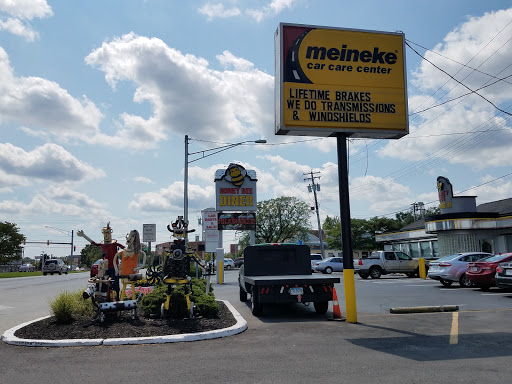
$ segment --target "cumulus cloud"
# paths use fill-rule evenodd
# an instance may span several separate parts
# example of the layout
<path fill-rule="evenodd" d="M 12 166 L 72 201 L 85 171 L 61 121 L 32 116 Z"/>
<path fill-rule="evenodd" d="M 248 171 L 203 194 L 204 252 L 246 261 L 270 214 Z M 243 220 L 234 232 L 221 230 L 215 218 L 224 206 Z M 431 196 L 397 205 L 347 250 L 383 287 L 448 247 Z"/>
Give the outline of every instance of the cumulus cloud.
<path fill-rule="evenodd" d="M 208 20 L 212 20 L 216 18 L 226 18 L 233 17 L 237 16 L 241 14 L 240 8 L 234 7 L 227 8 L 221 3 L 206 3 L 205 5 L 198 9 L 199 13 L 203 14 L 203 15 L 207 16 Z"/>
<path fill-rule="evenodd" d="M 64 141 L 74 137 L 81 137 L 85 139 L 95 135 L 98 131 L 98 125 L 102 118 L 101 112 L 85 97 L 80 101 L 74 98 L 56 83 L 39 77 L 16 77 L 10 65 L 8 56 L 4 49 L 0 47 L 0 75 L 2 79 L 0 83 L 0 119 L 4 121 L 10 121 L 45 130 L 49 134 Z"/>
<path fill-rule="evenodd" d="M 46 144 L 28 152 L 23 149 L 8 143 L 0 143 L 0 171 L 7 175 L 12 175 L 20 177 L 58 182 L 80 181 L 97 178 L 105 177 L 104 171 L 100 169 L 96 169 L 89 165 L 78 160 L 61 146 L 54 144 Z"/>
<path fill-rule="evenodd" d="M 149 102 L 153 109 L 153 115 L 147 119 L 126 113 L 121 116 L 122 128 L 109 141 L 109 145 L 126 145 L 128 139 L 131 146 L 148 148 L 154 146 L 171 132 L 182 135 L 189 134 L 192 126 L 193 135 L 207 140 L 216 138 L 219 127 L 222 127 L 222 136 L 238 138 L 264 132 L 265 128 L 273 125 L 273 77 L 254 68 L 251 62 L 237 58 L 226 50 L 218 59 L 222 64 L 234 68 L 230 70 L 219 71 L 213 70 L 205 59 L 181 52 L 168 46 L 161 39 L 142 37 L 132 33 L 105 43 L 86 57 L 86 63 L 103 71 L 107 82 L 114 90 L 118 82 L 125 81 L 133 82 L 137 88 L 133 98 L 136 103 Z"/>
<path fill-rule="evenodd" d="M 258 22 L 260 22 L 267 17 L 271 17 L 275 16 L 280 13 L 284 10 L 292 7 L 294 0 L 273 0 L 268 3 L 262 7 L 249 9 L 246 11 L 248 15 Z"/>
<path fill-rule="evenodd" d="M 29 22 L 35 18 L 44 18 L 52 16 L 53 12 L 46 0 L 18 0 L 14 1 L 10 0 L 0 0 L 0 30 L 4 30 L 10 33 L 23 37 L 28 41 L 33 41 L 38 38 L 38 34 L 31 26 Z"/>
<path fill-rule="evenodd" d="M 512 46 L 509 42 L 512 16 L 512 9 L 495 12 L 489 12 L 480 17 L 472 17 L 446 35 L 442 43 L 425 53 L 425 58 L 467 86 L 462 86 L 428 62 L 423 60 L 420 67 L 413 71 L 410 81 L 415 88 L 409 99 L 411 112 L 424 111 L 410 116 L 410 134 L 397 142 L 392 142 L 384 149 L 379 152 L 381 156 L 417 161 L 422 170 L 428 172 L 431 167 L 445 162 L 465 164 L 480 169 L 492 166 L 512 164 L 512 159 L 504 158 L 501 154 L 508 149 L 508 144 L 512 139 L 510 117 L 493 106 L 509 105 L 512 97 L 511 79 L 506 77 L 511 76 L 510 57 L 512 53 Z M 455 100 L 434 108 L 428 108 L 453 99 Z M 481 97 L 470 90 L 477 90 Z M 467 63 L 467 68 L 458 63 Z M 495 82 L 492 86 L 486 86 Z"/>

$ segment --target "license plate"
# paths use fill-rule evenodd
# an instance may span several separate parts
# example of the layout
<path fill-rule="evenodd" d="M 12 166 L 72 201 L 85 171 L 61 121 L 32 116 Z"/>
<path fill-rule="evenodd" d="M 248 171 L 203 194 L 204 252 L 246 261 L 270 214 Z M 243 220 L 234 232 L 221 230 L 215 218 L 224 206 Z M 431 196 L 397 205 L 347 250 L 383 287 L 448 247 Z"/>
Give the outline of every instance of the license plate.
<path fill-rule="evenodd" d="M 438 266 L 434 265 L 430 267 L 430 270 L 437 270 L 438 268 Z"/>
<path fill-rule="evenodd" d="M 289 289 L 289 290 L 290 295 L 303 295 L 303 288 L 301 287 L 293 287 Z"/>
<path fill-rule="evenodd" d="M 512 269 L 505 269 L 505 275 L 510 276 L 512 276 Z"/>
<path fill-rule="evenodd" d="M 472 267 L 472 271 L 475 272 L 479 271 L 478 270 L 478 267 Z"/>

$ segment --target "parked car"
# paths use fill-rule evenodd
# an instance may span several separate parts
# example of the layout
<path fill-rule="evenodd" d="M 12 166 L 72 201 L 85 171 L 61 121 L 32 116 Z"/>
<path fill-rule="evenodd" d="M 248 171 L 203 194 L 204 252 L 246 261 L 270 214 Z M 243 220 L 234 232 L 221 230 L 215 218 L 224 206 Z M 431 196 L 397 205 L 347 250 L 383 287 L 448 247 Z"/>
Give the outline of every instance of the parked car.
<path fill-rule="evenodd" d="M 313 273 L 315 271 L 314 266 L 316 263 L 323 260 L 323 258 L 321 254 L 311 254 L 311 268 Z"/>
<path fill-rule="evenodd" d="M 97 259 L 92 265 L 90 271 L 90 277 L 93 277 L 97 275 L 98 273 L 98 269 L 99 263 L 104 259 Z"/>
<path fill-rule="evenodd" d="M 314 268 L 316 271 L 320 271 L 320 272 L 329 274 L 333 272 L 334 271 L 339 272 L 343 271 L 343 258 L 339 257 L 330 257 L 315 263 Z"/>
<path fill-rule="evenodd" d="M 504 254 L 492 256 L 480 261 L 468 263 L 467 267 L 466 276 L 467 280 L 474 286 L 481 288 L 482 290 L 486 290 L 497 285 L 495 278 L 497 268 L 500 263 L 512 261 L 512 253 L 504 253 Z"/>
<path fill-rule="evenodd" d="M 68 274 L 69 269 L 67 265 L 60 259 L 46 259 L 42 267 L 43 275 L 47 275 L 48 272 L 52 275 L 57 272 L 60 276 L 63 273 Z"/>
<path fill-rule="evenodd" d="M 499 264 L 496 270 L 495 280 L 498 287 L 502 289 L 512 289 L 512 262 L 507 262 Z"/>
<path fill-rule="evenodd" d="M 486 258 L 493 255 L 489 253 L 479 252 L 471 252 L 467 253 L 459 253 L 443 257 L 436 260 L 432 260 L 429 264 L 428 277 L 432 279 L 440 281 L 443 286 L 451 286 L 453 282 L 459 282 L 460 286 L 465 287 L 470 287 L 471 283 L 466 279 L 467 264 L 470 262 L 475 262 Z"/>
<path fill-rule="evenodd" d="M 239 257 L 234 260 L 234 263 L 235 267 L 240 268 L 244 263 L 244 259 L 243 257 Z"/>
<path fill-rule="evenodd" d="M 233 259 L 229 258 L 224 258 L 223 262 L 224 268 L 225 269 L 231 269 L 235 267 L 235 264 Z"/>
<path fill-rule="evenodd" d="M 35 266 L 29 263 L 28 264 L 24 264 L 19 267 L 19 272 L 34 272 L 35 270 Z"/>

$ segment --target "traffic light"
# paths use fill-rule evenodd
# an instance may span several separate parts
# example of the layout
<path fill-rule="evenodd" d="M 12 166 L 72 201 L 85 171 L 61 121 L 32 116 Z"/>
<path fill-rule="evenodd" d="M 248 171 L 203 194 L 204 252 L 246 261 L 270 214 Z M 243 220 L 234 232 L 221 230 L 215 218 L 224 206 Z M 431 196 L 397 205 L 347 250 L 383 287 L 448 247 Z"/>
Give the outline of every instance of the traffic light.
<path fill-rule="evenodd" d="M 73 246 L 73 250 L 76 251 L 76 246 L 77 245 Z"/>

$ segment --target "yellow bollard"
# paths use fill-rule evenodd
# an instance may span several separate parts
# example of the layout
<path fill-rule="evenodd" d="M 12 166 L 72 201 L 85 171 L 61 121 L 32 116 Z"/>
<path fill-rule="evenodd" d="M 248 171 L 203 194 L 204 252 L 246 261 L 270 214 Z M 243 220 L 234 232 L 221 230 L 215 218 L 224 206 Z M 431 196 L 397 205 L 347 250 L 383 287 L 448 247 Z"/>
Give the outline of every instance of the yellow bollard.
<path fill-rule="evenodd" d="M 425 259 L 423 258 L 419 258 L 419 274 L 420 278 L 425 279 L 426 279 L 427 275 L 426 277 Z"/>
<path fill-rule="evenodd" d="M 352 323 L 357 323 L 357 318 L 356 299 L 355 292 L 354 269 L 343 269 L 344 281 L 345 296 L 346 310 L 346 315 L 347 313 L 346 321 Z"/>

